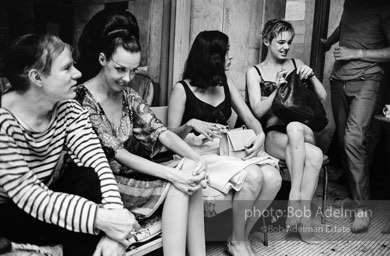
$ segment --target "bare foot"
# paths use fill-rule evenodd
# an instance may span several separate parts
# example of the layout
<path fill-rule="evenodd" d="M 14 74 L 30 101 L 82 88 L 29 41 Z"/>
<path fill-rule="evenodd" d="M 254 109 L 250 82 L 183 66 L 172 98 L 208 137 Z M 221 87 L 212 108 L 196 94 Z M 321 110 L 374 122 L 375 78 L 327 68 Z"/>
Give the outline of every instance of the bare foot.
<path fill-rule="evenodd" d="M 389 234 L 390 232 L 390 220 L 389 220 L 384 227 L 381 232 L 383 234 Z"/>
<path fill-rule="evenodd" d="M 333 207 L 338 208 L 349 208 L 347 209 L 354 208 L 352 207 L 356 204 L 355 203 L 350 197 L 347 197 L 343 199 L 336 199 L 333 204 Z"/>
<path fill-rule="evenodd" d="M 287 212 L 288 212 L 286 220 L 286 228 L 288 229 L 292 229 L 299 226 L 300 221 L 300 216 L 299 218 L 301 211 L 301 205 L 300 200 L 292 200 L 290 199 L 288 203 Z"/>
<path fill-rule="evenodd" d="M 232 241 L 228 240 L 227 242 L 227 246 L 226 251 L 229 255 L 234 256 L 248 255 L 253 256 L 252 251 L 247 249 L 246 241 Z"/>
<path fill-rule="evenodd" d="M 301 224 L 298 230 L 299 230 L 299 233 L 303 242 L 305 242 L 309 244 L 320 244 L 321 242 L 321 241 L 316 234 L 316 228 L 314 227 L 309 223 L 307 224 Z"/>
<path fill-rule="evenodd" d="M 370 223 L 370 220 L 372 212 L 371 212 L 367 210 L 358 209 L 355 213 L 354 221 L 353 222 L 351 228 L 351 232 L 354 233 L 363 233 L 368 231 Z"/>

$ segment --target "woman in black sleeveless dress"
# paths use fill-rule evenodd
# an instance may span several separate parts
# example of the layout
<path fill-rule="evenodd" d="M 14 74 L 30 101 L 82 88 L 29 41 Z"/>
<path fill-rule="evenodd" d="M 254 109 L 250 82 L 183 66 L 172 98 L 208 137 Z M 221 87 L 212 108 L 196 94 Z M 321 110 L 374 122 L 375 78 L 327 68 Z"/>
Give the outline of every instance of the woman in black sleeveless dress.
<path fill-rule="evenodd" d="M 168 114 L 168 127 L 172 129 L 189 143 L 194 150 L 202 155 L 208 164 L 208 170 L 210 177 L 210 187 L 202 192 L 204 196 L 209 194 L 212 188 L 223 191 L 218 185 L 219 181 L 226 178 L 233 171 L 241 178 L 228 180 L 228 184 L 233 192 L 232 206 L 233 212 L 233 230 L 226 247 L 231 255 L 257 255 L 249 241 L 248 236 L 253 226 L 261 214 L 247 218 L 246 213 L 255 209 L 261 211 L 266 210 L 280 188 L 281 178 L 277 169 L 277 161 L 263 150 L 264 133 L 260 123 L 252 114 L 242 98 L 238 90 L 231 80 L 227 78 L 225 71 L 229 69 L 231 61 L 228 36 L 218 31 L 203 31 L 196 38 L 192 46 L 186 63 L 183 80 L 175 85 L 170 98 Z M 247 127 L 254 130 L 257 135 L 254 139 L 247 142 L 247 150 L 249 154 L 244 160 L 236 157 L 219 156 L 219 139 L 232 113 L 231 107 L 245 123 Z"/>

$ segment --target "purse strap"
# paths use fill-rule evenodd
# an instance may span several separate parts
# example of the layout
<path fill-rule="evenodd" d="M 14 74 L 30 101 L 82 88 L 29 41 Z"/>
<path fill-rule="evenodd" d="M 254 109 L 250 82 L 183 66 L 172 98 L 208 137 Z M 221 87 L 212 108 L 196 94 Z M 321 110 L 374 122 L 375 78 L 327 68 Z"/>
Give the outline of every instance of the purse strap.
<path fill-rule="evenodd" d="M 294 58 L 291 59 L 293 63 L 295 70 L 297 68 L 296 63 Z"/>

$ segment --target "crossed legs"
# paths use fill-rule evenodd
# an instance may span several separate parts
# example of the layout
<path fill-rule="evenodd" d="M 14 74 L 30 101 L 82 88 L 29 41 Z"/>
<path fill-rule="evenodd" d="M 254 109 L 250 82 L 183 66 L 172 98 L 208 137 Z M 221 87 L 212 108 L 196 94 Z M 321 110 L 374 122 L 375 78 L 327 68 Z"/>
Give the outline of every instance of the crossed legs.
<path fill-rule="evenodd" d="M 317 184 L 320 170 L 322 165 L 323 157 L 322 151 L 314 145 L 314 135 L 310 128 L 303 124 L 298 122 L 292 122 L 287 125 L 286 131 L 287 135 L 278 131 L 272 131 L 267 135 L 266 142 L 266 146 L 267 152 L 277 158 L 285 160 L 291 176 L 291 188 L 289 196 L 288 211 L 286 222 L 286 227 L 289 228 L 300 226 L 302 231 L 307 231 L 311 224 L 311 211 L 310 207 L 312 198 L 314 194 Z M 309 243 L 314 243 L 314 235 L 309 232 L 300 232 L 302 240 Z"/>

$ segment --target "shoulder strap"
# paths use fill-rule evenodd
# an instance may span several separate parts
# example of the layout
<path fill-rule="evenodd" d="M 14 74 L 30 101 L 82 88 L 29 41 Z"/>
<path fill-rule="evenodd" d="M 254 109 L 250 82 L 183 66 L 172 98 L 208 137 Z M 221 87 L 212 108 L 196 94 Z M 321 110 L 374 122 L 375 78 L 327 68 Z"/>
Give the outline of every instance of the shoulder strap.
<path fill-rule="evenodd" d="M 293 63 L 295 70 L 297 68 L 296 63 L 294 58 L 291 59 Z"/>
<path fill-rule="evenodd" d="M 257 66 L 254 66 L 254 67 L 259 75 L 262 80 L 262 76 L 260 70 Z"/>
<path fill-rule="evenodd" d="M 190 89 L 187 83 L 183 80 L 179 81 L 178 83 L 182 84 L 182 85 L 186 92 L 186 94 L 191 94 L 189 95 L 193 94 L 192 90 Z"/>

